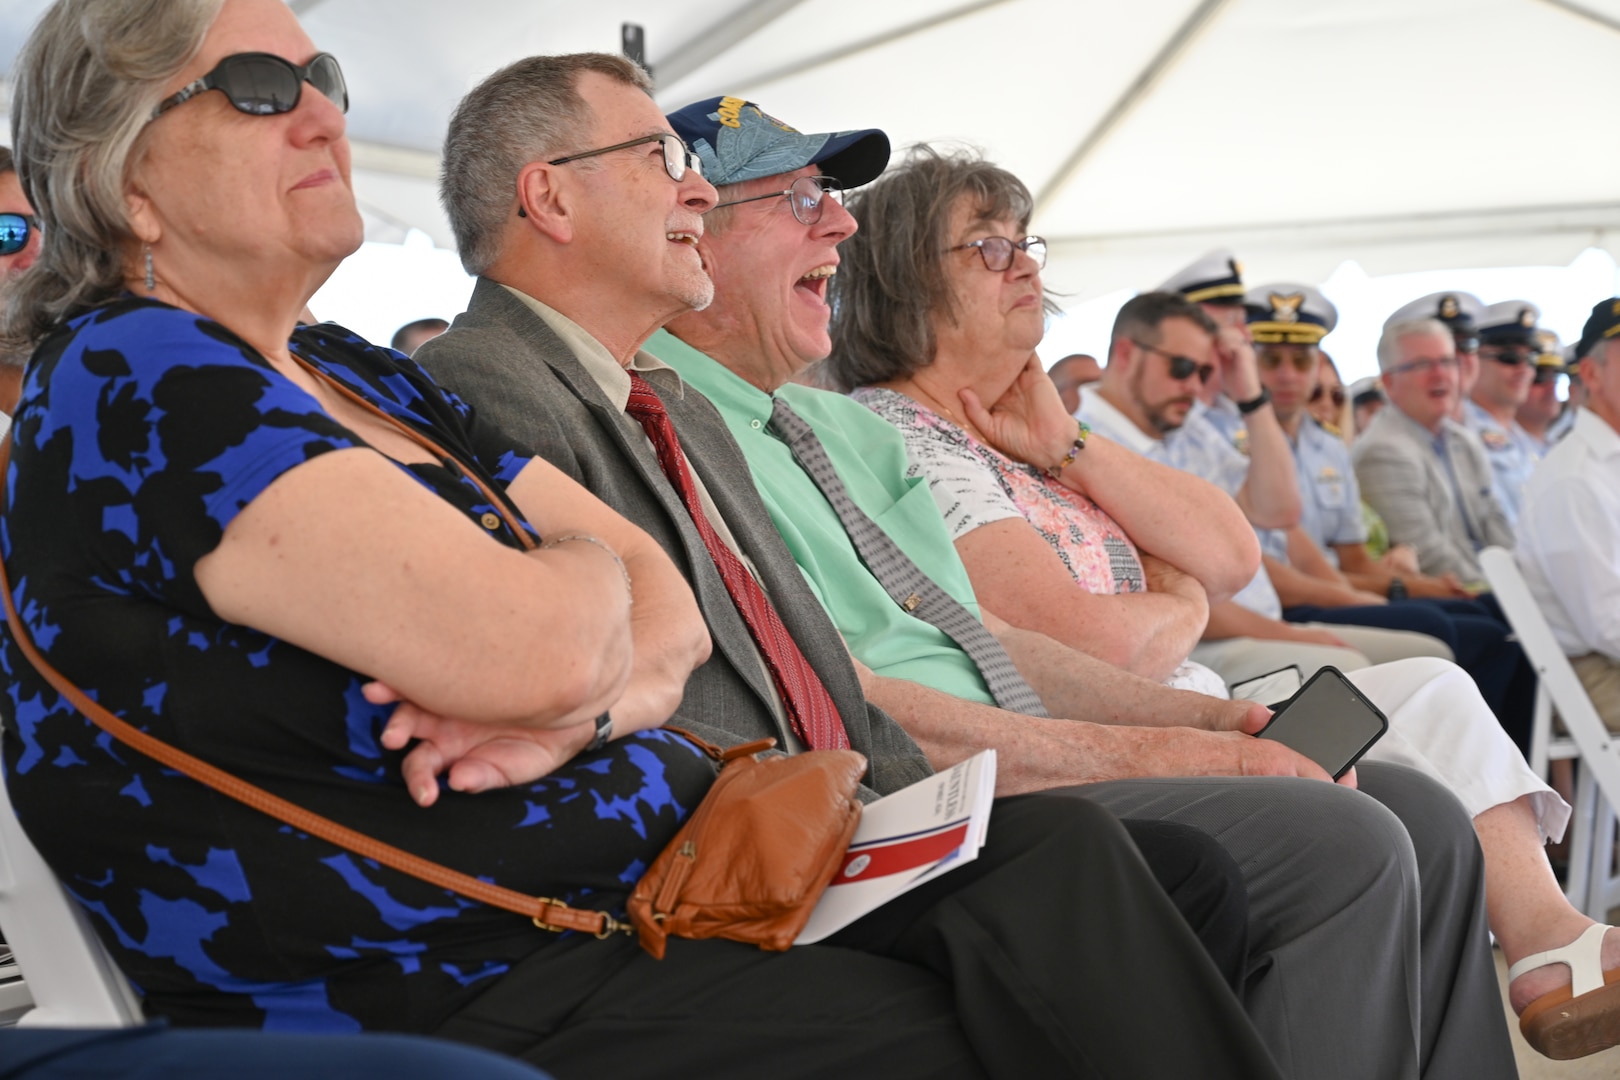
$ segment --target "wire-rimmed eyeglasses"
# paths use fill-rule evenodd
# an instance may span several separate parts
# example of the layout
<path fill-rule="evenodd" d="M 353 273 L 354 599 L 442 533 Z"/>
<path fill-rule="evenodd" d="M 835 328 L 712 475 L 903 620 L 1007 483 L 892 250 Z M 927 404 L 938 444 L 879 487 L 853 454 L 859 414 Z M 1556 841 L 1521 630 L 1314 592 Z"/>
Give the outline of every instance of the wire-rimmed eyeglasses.
<path fill-rule="evenodd" d="M 677 182 L 683 180 L 688 169 L 700 175 L 702 171 L 701 162 L 697 155 L 691 151 L 679 136 L 671 132 L 664 132 L 645 136 L 609 146 L 585 151 L 550 160 L 548 164 L 559 165 L 653 142 L 661 143 L 665 170 L 670 179 Z"/>
<path fill-rule="evenodd" d="M 1035 262 L 1037 269 L 1044 269 L 1047 253 L 1046 241 L 1043 237 L 1032 235 L 1016 242 L 1004 237 L 997 235 L 958 245 L 947 250 L 952 252 L 967 249 L 977 249 L 987 270 L 998 273 L 1007 271 L 1012 265 L 1015 251 L 1023 251 Z"/>
<path fill-rule="evenodd" d="M 842 203 L 843 193 L 842 185 L 831 176 L 803 176 L 794 181 L 788 189 L 717 204 L 712 210 L 751 202 L 786 197 L 793 215 L 801 224 L 814 225 L 820 221 L 823 211 L 824 199 L 830 196 L 836 202 Z"/>

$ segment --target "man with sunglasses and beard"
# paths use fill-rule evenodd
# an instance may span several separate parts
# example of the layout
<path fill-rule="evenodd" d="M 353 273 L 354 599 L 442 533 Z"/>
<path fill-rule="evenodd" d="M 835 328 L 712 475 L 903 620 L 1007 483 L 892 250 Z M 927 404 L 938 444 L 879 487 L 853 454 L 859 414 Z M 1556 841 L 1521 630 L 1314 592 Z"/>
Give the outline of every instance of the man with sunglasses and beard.
<path fill-rule="evenodd" d="M 1217 326 L 1204 307 L 1174 293 L 1146 293 L 1125 304 L 1116 320 L 1108 363 L 1100 389 L 1082 402 L 1081 419 L 1097 431 L 1146 456 L 1200 476 L 1234 497 L 1256 529 L 1284 529 L 1298 522 L 1300 503 L 1293 457 L 1260 378 L 1246 330 Z M 1382 629 L 1287 622 L 1275 586 L 1262 565 L 1247 586 L 1228 601 L 1211 605 L 1207 629 L 1190 658 L 1215 670 L 1230 685 L 1296 663 L 1306 675 L 1327 664 L 1347 671 L 1410 656 L 1448 656 L 1445 646 L 1425 636 Z M 1248 422 L 1247 456 L 1234 447 L 1205 416 L 1194 415 L 1196 387 L 1214 367 L 1217 338 L 1245 361 L 1227 366 L 1228 388 Z"/>
<path fill-rule="evenodd" d="M 1490 305 L 1483 314 L 1479 328 L 1479 374 L 1463 405 L 1463 425 L 1480 439 L 1490 461 L 1494 494 L 1511 527 L 1517 523 L 1523 489 L 1540 456 L 1529 434 L 1517 422 L 1515 414 L 1528 398 L 1536 369 L 1539 309 L 1529 301 L 1511 300 Z"/>

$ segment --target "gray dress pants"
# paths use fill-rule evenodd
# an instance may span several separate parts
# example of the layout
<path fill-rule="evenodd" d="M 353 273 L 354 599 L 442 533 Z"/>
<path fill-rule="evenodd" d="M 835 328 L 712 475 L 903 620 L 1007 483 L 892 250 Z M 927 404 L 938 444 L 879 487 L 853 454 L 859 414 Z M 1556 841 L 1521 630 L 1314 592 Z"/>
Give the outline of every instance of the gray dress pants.
<path fill-rule="evenodd" d="M 1485 926 L 1482 857 L 1467 814 L 1451 793 L 1417 772 L 1397 765 L 1365 763 L 1358 768 L 1360 793 L 1323 782 L 1277 778 L 1175 778 L 1117 781 L 1066 789 L 1106 807 L 1122 818 L 1153 818 L 1190 824 L 1211 834 L 1234 856 L 1249 885 L 1251 962 L 1242 1001 L 1285 1076 L 1314 1080 L 1492 1080 L 1517 1076 Z"/>

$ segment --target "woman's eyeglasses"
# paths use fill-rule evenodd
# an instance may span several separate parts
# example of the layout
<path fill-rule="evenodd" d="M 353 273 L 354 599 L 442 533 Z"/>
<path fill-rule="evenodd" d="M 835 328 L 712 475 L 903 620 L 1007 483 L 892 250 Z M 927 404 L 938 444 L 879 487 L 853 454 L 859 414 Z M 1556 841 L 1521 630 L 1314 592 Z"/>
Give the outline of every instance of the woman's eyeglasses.
<path fill-rule="evenodd" d="M 220 90 L 238 111 L 252 115 L 266 116 L 290 112 L 300 104 L 302 85 L 307 81 L 346 114 L 349 102 L 346 83 L 337 59 L 328 53 L 317 54 L 307 65 L 299 66 L 279 56 L 265 53 L 241 53 L 226 57 L 211 71 L 158 104 L 149 118 L 153 121 L 169 110 L 208 90 Z"/>
<path fill-rule="evenodd" d="M 842 203 L 842 187 L 836 179 L 824 176 L 804 176 L 794 181 L 789 189 L 718 204 L 711 209 L 718 209 L 745 203 L 785 197 L 796 220 L 805 225 L 815 225 L 820 221 L 823 212 L 824 200 L 830 196 L 834 202 Z"/>
<path fill-rule="evenodd" d="M 1319 384 L 1312 391 L 1309 400 L 1312 404 L 1319 403 L 1325 396 L 1330 398 L 1335 408 L 1342 408 L 1347 398 L 1346 390 L 1341 386 L 1335 386 L 1330 389 Z"/>
<path fill-rule="evenodd" d="M 679 136 L 671 132 L 665 132 L 645 136 L 609 146 L 585 151 L 550 160 L 547 164 L 560 165 L 620 150 L 655 142 L 661 143 L 664 169 L 671 180 L 677 182 L 683 180 L 688 169 L 700 176 L 702 171 L 700 158 L 691 151 Z"/>
<path fill-rule="evenodd" d="M 1299 374 L 1312 374 L 1317 368 L 1319 360 L 1314 350 L 1282 350 L 1262 349 L 1257 358 L 1261 370 L 1275 372 L 1286 362 L 1291 364 Z"/>
<path fill-rule="evenodd" d="M 1167 358 L 1171 378 L 1177 381 L 1182 381 L 1190 378 L 1196 374 L 1201 383 L 1207 383 L 1213 375 L 1215 368 L 1214 364 L 1202 363 L 1185 356 L 1171 353 L 1157 347 L 1132 339 L 1132 343 L 1143 350 Z"/>
<path fill-rule="evenodd" d="M 39 222 L 35 216 L 6 212 L 0 214 L 0 256 L 9 256 L 19 253 L 28 245 L 31 233 L 39 230 Z"/>
<path fill-rule="evenodd" d="M 1002 236 L 991 236 L 949 248 L 951 252 L 968 249 L 977 249 L 987 270 L 998 273 L 1007 271 L 1012 265 L 1015 251 L 1023 251 L 1035 262 L 1037 269 L 1043 269 L 1046 263 L 1047 247 L 1043 237 L 1030 235 L 1016 242 Z"/>

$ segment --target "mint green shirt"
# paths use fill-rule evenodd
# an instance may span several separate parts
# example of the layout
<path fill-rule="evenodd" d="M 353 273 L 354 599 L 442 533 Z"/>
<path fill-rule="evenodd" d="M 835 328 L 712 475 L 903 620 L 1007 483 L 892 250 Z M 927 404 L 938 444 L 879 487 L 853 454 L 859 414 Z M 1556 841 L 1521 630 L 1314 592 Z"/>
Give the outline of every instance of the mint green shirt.
<path fill-rule="evenodd" d="M 768 430 L 774 400 L 717 362 L 661 329 L 643 348 L 676 370 L 689 387 L 702 392 L 717 408 L 746 457 L 757 488 L 784 542 L 857 660 L 881 675 L 914 682 L 975 702 L 995 704 L 974 662 L 956 643 L 932 625 L 901 610 L 865 567 L 835 512 L 784 443 Z M 902 434 L 865 407 L 844 396 L 789 383 L 776 392 L 815 430 L 854 502 L 929 576 L 977 617 L 981 614 L 968 577 L 925 479 L 907 477 L 908 461 Z"/>

